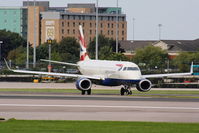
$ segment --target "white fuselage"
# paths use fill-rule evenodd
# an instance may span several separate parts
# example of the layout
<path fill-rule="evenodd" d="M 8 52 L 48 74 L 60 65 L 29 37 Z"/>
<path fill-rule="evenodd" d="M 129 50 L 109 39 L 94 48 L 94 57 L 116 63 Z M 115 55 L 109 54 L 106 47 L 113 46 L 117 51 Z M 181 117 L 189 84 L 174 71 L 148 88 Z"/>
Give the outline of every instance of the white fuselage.
<path fill-rule="evenodd" d="M 122 61 L 116 61 L 98 60 L 88 60 L 86 61 L 82 61 L 78 62 L 79 67 L 78 67 L 80 71 L 83 75 L 96 76 L 101 77 L 105 79 L 113 79 L 130 80 L 140 80 L 142 76 L 139 68 L 135 63 Z"/>

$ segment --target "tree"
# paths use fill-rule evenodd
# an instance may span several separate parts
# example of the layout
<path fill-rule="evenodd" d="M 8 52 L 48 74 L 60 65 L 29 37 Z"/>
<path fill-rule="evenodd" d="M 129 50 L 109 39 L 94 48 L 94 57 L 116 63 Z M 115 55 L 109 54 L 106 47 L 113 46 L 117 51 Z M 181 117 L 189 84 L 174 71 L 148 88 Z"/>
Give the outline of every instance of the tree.
<path fill-rule="evenodd" d="M 166 60 L 168 60 L 168 56 L 167 52 L 158 47 L 150 46 L 146 46 L 148 47 L 145 47 L 141 49 L 137 49 L 136 52 L 135 56 L 133 57 L 133 61 L 138 64 L 145 64 L 145 67 L 148 69 L 161 68 L 161 71 L 164 66 Z"/>
<path fill-rule="evenodd" d="M 51 59 L 54 60 L 69 62 L 77 62 L 79 59 L 79 44 L 78 44 L 76 39 L 72 37 L 66 37 L 68 38 L 63 38 L 61 42 L 59 43 L 58 43 L 54 40 L 52 41 L 51 48 Z M 45 44 L 41 44 L 38 48 L 37 46 L 37 54 L 38 60 L 41 59 L 48 59 L 49 57 L 49 44 L 47 43 L 43 43 Z"/>
<path fill-rule="evenodd" d="M 61 55 L 62 61 L 71 62 L 75 63 L 75 62 L 79 61 L 80 48 L 79 44 L 75 38 L 73 37 L 66 37 L 68 38 L 63 38 L 58 47 L 58 51 Z"/>
<path fill-rule="evenodd" d="M 10 51 L 15 49 L 22 45 L 23 46 L 27 45 L 26 44 L 26 41 L 17 33 L 12 32 L 4 30 L 0 30 L 0 41 L 3 41 L 3 43 L 1 47 L 2 58 L 6 58 L 8 54 Z"/>
<path fill-rule="evenodd" d="M 19 47 L 9 52 L 8 57 L 7 55 L 7 59 L 12 60 L 12 62 L 16 64 L 17 65 L 22 65 L 26 64 L 26 48 L 22 46 L 19 46 Z M 29 56 L 29 59 L 32 59 L 32 56 Z M 31 49 L 30 51 L 32 51 Z"/>
<path fill-rule="evenodd" d="M 98 38 L 98 43 L 99 59 L 109 59 L 109 56 L 113 54 L 114 53 L 116 48 L 115 44 L 115 40 L 111 39 L 108 38 L 101 34 L 100 34 Z M 94 38 L 93 41 L 91 41 L 88 47 L 88 52 L 90 57 L 93 58 L 95 57 L 95 50 L 96 52 L 95 42 L 96 38 Z M 119 52 L 124 52 L 124 50 L 120 48 L 120 44 L 118 47 L 119 47 Z"/>
<path fill-rule="evenodd" d="M 191 62 L 199 62 L 199 52 L 193 53 L 185 52 L 180 53 L 173 61 L 173 63 L 175 66 L 176 64 L 178 68 L 181 72 L 185 72 L 189 71 Z"/>

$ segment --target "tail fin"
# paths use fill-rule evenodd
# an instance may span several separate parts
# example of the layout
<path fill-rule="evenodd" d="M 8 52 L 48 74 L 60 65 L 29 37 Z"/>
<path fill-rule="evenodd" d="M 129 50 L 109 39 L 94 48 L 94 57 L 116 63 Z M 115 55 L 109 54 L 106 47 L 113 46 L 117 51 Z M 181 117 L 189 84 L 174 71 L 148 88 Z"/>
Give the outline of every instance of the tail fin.
<path fill-rule="evenodd" d="M 87 53 L 85 41 L 83 33 L 82 27 L 83 26 L 79 25 L 79 32 L 80 36 L 79 36 L 80 50 L 80 61 L 90 60 L 88 59 L 90 59 Z"/>

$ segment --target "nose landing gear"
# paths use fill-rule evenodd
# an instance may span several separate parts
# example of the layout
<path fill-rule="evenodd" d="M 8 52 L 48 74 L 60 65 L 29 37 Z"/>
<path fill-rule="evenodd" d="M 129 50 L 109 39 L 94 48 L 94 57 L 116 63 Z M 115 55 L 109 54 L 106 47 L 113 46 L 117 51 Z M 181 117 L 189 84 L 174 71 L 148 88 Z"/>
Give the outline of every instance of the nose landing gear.
<path fill-rule="evenodd" d="M 130 86 L 126 85 L 125 85 L 121 88 L 120 93 L 122 95 L 126 95 L 124 94 L 128 95 L 132 95 L 132 91 Z"/>

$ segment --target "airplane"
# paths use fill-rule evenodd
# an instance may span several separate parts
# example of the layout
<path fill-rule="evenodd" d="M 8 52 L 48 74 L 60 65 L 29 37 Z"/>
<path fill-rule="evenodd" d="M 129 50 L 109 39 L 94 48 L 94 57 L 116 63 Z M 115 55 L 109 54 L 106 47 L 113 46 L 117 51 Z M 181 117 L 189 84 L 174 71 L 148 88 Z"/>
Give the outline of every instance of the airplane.
<path fill-rule="evenodd" d="M 43 61 L 65 65 L 67 65 L 76 66 L 79 70 L 81 74 L 56 73 L 52 72 L 31 71 L 25 70 L 14 70 L 10 68 L 9 67 L 6 60 L 5 61 L 8 68 L 10 70 L 14 72 L 21 73 L 38 74 L 43 75 L 60 76 L 77 78 L 76 83 L 76 88 L 82 92 L 83 93 L 80 94 L 85 95 L 87 91 L 87 95 L 91 95 L 91 92 L 92 84 L 94 84 L 106 86 L 122 86 L 120 90 L 120 94 L 123 95 L 130 95 L 132 94 L 131 87 L 136 85 L 136 89 L 141 92 L 146 92 L 150 90 L 151 90 L 152 84 L 150 80 L 147 79 L 150 78 L 161 77 L 176 76 L 180 76 L 191 75 L 193 72 L 193 62 L 190 69 L 190 72 L 184 73 L 157 74 L 143 75 L 142 76 L 140 69 L 136 64 L 132 62 L 123 61 L 119 61 L 97 60 L 93 60 L 89 58 L 87 51 L 84 37 L 82 27 L 80 24 L 79 28 L 80 37 L 79 35 L 80 53 L 80 61 L 76 64 L 64 62 L 55 61 L 42 59 L 42 61 Z"/>

